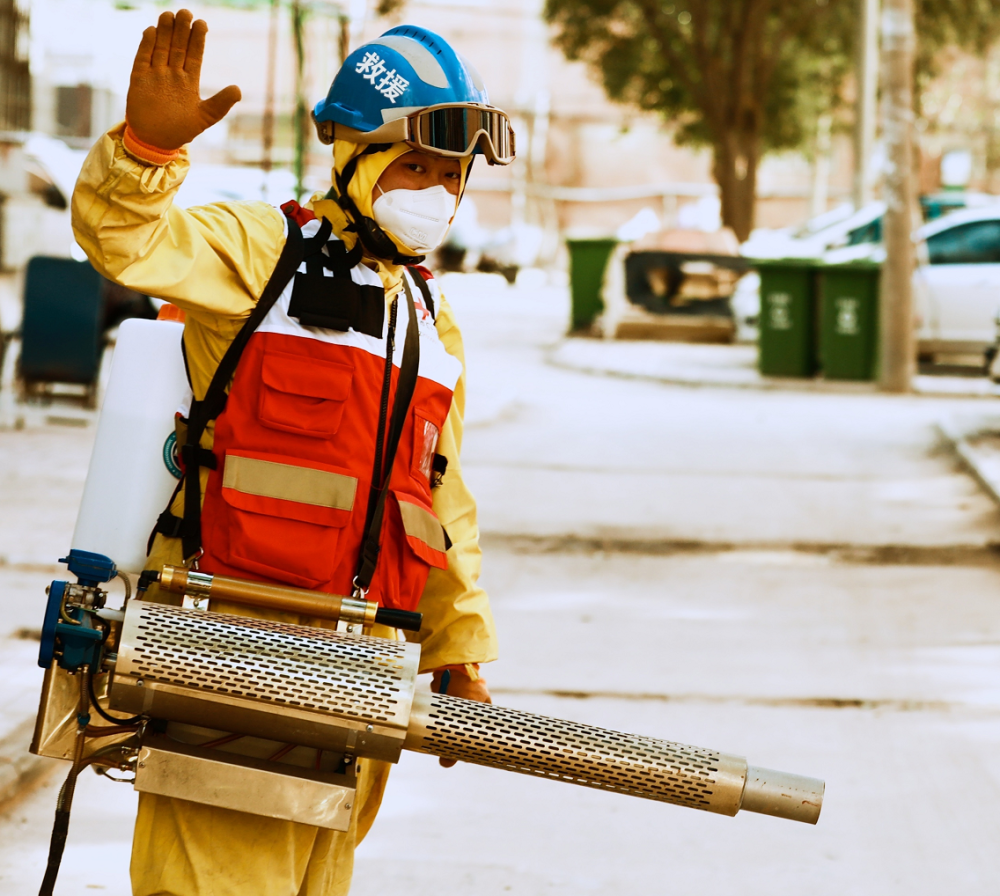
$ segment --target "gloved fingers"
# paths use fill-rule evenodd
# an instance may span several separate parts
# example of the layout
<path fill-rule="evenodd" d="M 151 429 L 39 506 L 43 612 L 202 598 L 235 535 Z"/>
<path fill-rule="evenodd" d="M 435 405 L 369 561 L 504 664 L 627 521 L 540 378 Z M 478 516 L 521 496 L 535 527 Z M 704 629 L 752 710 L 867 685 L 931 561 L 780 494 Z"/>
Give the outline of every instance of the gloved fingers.
<path fill-rule="evenodd" d="M 156 29 L 156 38 L 152 56 L 151 67 L 159 67 L 166 66 L 168 62 L 174 22 L 174 16 L 172 12 L 166 11 L 159 17 Z"/>
<path fill-rule="evenodd" d="M 143 31 L 142 38 L 135 57 L 132 73 L 133 77 L 151 66 L 152 55 L 157 35 L 157 28 L 154 26 L 150 26 Z"/>
<path fill-rule="evenodd" d="M 199 110 L 203 118 L 207 123 L 206 127 L 213 125 L 224 117 L 237 102 L 242 99 L 240 88 L 235 85 L 230 85 L 211 97 L 201 102 Z"/>
<path fill-rule="evenodd" d="M 488 703 L 492 702 L 485 678 L 480 677 L 474 681 L 461 670 L 440 669 L 434 671 L 431 686 L 432 691 L 479 702 Z"/>
<path fill-rule="evenodd" d="M 200 74 L 208 29 L 207 23 L 200 19 L 193 23 L 187 48 L 187 56 L 184 65 L 184 71 L 198 78 Z"/>
<path fill-rule="evenodd" d="M 169 54 L 169 65 L 174 68 L 183 69 L 186 60 L 193 16 L 189 10 L 181 9 L 175 16 Z"/>

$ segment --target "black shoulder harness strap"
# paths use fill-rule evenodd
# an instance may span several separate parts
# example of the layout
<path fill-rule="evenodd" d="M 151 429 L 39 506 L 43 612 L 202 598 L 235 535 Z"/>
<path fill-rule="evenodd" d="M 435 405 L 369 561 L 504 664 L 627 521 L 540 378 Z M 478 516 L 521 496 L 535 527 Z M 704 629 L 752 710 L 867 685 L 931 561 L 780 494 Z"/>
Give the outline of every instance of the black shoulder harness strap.
<path fill-rule="evenodd" d="M 385 463 L 381 464 L 381 452 L 377 449 L 365 526 L 354 585 L 360 592 L 367 592 L 375 572 L 380 551 L 382 522 L 397 449 L 407 417 L 418 376 L 420 351 L 419 336 L 415 304 L 411 290 L 404 275 L 402 282 L 407 302 L 408 320 L 385 454 Z M 382 408 L 386 407 L 391 376 L 395 317 L 393 313 L 387 343 L 386 375 L 383 383 Z M 377 437 L 377 447 L 382 444 L 385 428 L 384 410 L 380 416 Z"/>
<path fill-rule="evenodd" d="M 408 266 L 408 269 L 424 300 L 426 306 L 431 315 L 432 319 L 436 319 L 436 309 L 429 285 L 422 275 L 419 269 L 414 266 Z"/>
<path fill-rule="evenodd" d="M 287 238 L 275 268 L 256 306 L 225 353 L 202 400 L 192 402 L 185 443 L 179 450 L 185 466 L 184 485 L 184 516 L 180 519 L 172 516 L 168 510 L 158 519 L 157 530 L 169 536 L 182 538 L 183 555 L 187 562 L 201 551 L 201 492 L 200 467 L 217 468 L 217 458 L 213 452 L 201 447 L 201 438 L 208 424 L 222 413 L 225 407 L 228 388 L 246 345 L 293 277 L 305 257 L 320 250 L 329 238 L 332 228 L 328 221 L 323 221 L 317 234 L 309 239 L 304 238 L 299 227 L 293 219 L 287 218 Z"/>

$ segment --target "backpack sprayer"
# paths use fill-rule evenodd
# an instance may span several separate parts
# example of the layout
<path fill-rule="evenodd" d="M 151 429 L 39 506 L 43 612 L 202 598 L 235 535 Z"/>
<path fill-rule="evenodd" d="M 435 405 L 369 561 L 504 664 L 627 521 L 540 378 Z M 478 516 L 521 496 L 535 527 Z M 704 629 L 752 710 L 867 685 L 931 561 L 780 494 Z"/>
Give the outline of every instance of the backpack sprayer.
<path fill-rule="evenodd" d="M 136 434 L 141 421 L 107 412 L 116 407 L 116 381 L 133 387 L 149 356 L 135 338 L 123 345 L 121 335 L 114 366 L 135 356 L 139 371 L 111 377 L 73 546 L 64 560 L 77 582 L 55 581 L 49 587 L 38 662 L 46 671 L 31 752 L 73 762 L 59 799 L 42 895 L 51 894 L 67 834 L 76 776 L 86 767 L 145 792 L 342 831 L 348 829 L 356 789 L 357 759 L 397 762 L 403 749 L 733 816 L 741 809 L 813 824 L 819 819 L 824 790 L 823 781 L 751 766 L 740 757 L 415 689 L 420 645 L 371 635 L 371 625 L 419 631 L 421 615 L 383 608 L 369 601 L 209 574 L 180 567 L 141 571 L 134 598 L 130 579 L 96 545 L 121 544 L 133 573 L 145 552 L 127 542 L 118 523 L 106 532 L 95 522 L 103 517 L 87 504 L 110 461 L 98 451 L 102 443 L 116 444 L 109 427 L 129 428 L 133 445 L 162 442 L 163 436 Z M 329 621 L 326 628 L 213 612 L 213 599 Z M 118 576 L 124 581 L 125 599 L 120 610 L 108 607 L 105 586 Z M 181 605 L 144 599 L 153 582 Z M 163 323 L 128 322 L 163 341 Z M 118 492 L 131 494 L 118 463 Z M 169 497 L 169 481 L 156 484 Z M 156 419 L 145 403 L 144 419 Z"/>

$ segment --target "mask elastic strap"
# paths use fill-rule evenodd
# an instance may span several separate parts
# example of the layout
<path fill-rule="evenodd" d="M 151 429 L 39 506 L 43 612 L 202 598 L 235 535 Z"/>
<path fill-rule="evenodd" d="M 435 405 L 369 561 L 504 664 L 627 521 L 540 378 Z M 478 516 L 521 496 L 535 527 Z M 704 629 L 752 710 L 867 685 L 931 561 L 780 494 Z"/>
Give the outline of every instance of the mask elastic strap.
<path fill-rule="evenodd" d="M 389 260 L 395 265 L 418 265 L 425 259 L 425 255 L 412 256 L 403 254 L 385 232 L 374 220 L 362 214 L 348 193 L 348 186 L 356 171 L 357 165 L 363 156 L 388 149 L 391 144 L 372 144 L 348 162 L 343 172 L 336 174 L 336 188 L 340 195 L 331 195 L 333 188 L 326 196 L 336 201 L 354 225 L 354 229 L 365 248 L 375 257 Z"/>

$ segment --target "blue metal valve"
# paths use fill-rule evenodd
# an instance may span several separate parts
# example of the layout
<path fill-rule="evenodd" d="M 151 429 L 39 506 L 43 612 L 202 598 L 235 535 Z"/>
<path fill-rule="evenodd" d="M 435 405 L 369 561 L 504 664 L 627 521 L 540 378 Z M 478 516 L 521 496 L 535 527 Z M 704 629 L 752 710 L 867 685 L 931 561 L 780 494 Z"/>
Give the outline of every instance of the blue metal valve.
<path fill-rule="evenodd" d="M 48 669 L 55 657 L 64 669 L 75 671 L 85 666 L 95 669 L 100 667 L 104 631 L 94 625 L 93 616 L 80 607 L 65 607 L 66 588 L 78 587 L 97 595 L 99 585 L 109 581 L 117 575 L 116 565 L 108 557 L 92 552 L 73 550 L 59 561 L 67 564 L 70 572 L 77 576 L 78 586 L 71 586 L 65 581 L 54 581 L 50 584 L 42 628 L 38 665 Z M 67 622 L 62 613 L 73 621 Z"/>

